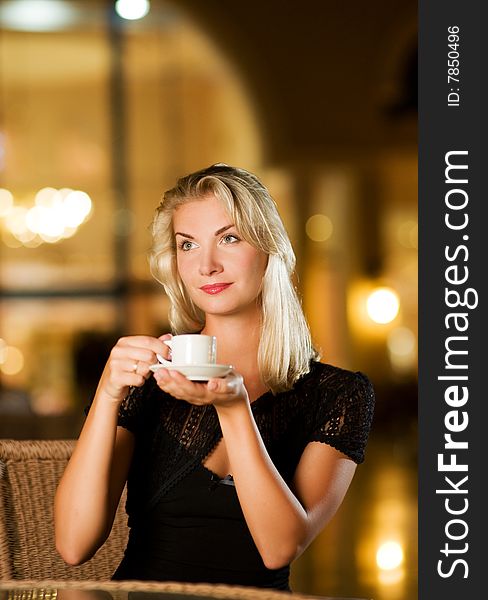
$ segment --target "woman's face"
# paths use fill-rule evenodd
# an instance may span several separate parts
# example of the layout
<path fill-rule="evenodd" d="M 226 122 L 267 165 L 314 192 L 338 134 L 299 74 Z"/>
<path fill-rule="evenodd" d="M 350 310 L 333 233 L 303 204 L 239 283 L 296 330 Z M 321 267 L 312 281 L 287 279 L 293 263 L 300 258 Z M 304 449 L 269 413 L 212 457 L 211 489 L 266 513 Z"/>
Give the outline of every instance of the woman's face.
<path fill-rule="evenodd" d="M 258 305 L 256 301 L 259 296 L 262 282 L 267 263 L 267 255 L 242 239 L 221 202 L 213 195 L 183 204 L 174 211 L 173 224 L 176 243 L 177 269 L 184 285 L 195 304 L 208 315 L 225 315 L 256 312 Z"/>

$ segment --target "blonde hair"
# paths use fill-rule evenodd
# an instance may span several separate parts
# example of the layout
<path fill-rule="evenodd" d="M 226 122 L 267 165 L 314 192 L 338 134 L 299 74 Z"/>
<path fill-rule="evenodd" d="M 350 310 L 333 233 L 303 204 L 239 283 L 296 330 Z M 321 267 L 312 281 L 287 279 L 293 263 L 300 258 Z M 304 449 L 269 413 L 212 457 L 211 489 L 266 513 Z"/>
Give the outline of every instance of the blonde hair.
<path fill-rule="evenodd" d="M 175 187 L 166 191 L 155 215 L 152 225 L 153 242 L 149 257 L 151 272 L 155 279 L 162 284 L 170 300 L 169 320 L 174 334 L 201 331 L 205 323 L 205 314 L 192 301 L 179 276 L 176 264 L 176 245 L 172 224 L 173 212 L 180 205 L 212 195 L 222 201 L 236 228 L 244 240 L 268 254 L 268 263 L 263 280 L 261 298 L 262 314 L 261 335 L 258 353 L 258 363 L 262 380 L 274 393 L 290 389 L 299 378 L 310 370 L 310 359 L 319 360 L 313 346 L 309 329 L 298 297 L 291 279 L 295 266 L 295 255 L 274 201 L 266 188 L 256 176 L 242 169 L 219 163 L 178 179 Z"/>

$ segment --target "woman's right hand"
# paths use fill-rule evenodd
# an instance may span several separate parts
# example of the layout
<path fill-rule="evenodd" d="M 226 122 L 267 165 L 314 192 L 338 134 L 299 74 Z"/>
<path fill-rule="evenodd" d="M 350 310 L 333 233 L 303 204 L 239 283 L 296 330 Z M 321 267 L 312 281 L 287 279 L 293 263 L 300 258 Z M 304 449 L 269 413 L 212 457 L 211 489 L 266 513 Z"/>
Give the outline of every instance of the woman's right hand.
<path fill-rule="evenodd" d="M 140 387 L 151 374 L 150 365 L 158 363 L 157 354 L 168 357 L 169 349 L 162 341 L 171 339 L 171 334 L 166 334 L 156 338 L 149 336 L 129 336 L 120 338 L 112 349 L 99 382 L 98 393 L 103 395 L 107 400 L 119 403 L 124 399 L 130 386 Z"/>

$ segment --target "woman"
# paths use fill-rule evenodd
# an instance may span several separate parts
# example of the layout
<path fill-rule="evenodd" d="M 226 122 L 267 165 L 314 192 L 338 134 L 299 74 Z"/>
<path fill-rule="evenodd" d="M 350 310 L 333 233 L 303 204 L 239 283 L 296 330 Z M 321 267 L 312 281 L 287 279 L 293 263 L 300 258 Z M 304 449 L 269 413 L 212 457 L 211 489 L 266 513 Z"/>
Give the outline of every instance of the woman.
<path fill-rule="evenodd" d="M 219 362 L 235 366 L 228 376 L 203 383 L 190 382 L 179 372 L 162 368 L 153 373 L 150 369 L 158 354 L 168 357 L 167 334 L 158 338 L 135 336 L 120 339 L 110 354 L 78 442 L 58 488 L 54 505 L 57 549 L 69 564 L 79 564 L 89 559 L 103 543 L 109 533 L 124 484 L 128 481 L 127 511 L 131 528 L 127 551 L 113 578 L 212 582 L 289 589 L 289 567 L 335 514 L 350 484 L 357 464 L 362 462 L 373 413 L 374 395 L 367 377 L 319 362 L 291 278 L 294 267 L 294 254 L 273 200 L 261 182 L 247 171 L 219 164 L 181 178 L 164 196 L 153 223 L 152 273 L 163 285 L 171 301 L 170 318 L 173 333 L 199 333 L 217 336 Z"/>

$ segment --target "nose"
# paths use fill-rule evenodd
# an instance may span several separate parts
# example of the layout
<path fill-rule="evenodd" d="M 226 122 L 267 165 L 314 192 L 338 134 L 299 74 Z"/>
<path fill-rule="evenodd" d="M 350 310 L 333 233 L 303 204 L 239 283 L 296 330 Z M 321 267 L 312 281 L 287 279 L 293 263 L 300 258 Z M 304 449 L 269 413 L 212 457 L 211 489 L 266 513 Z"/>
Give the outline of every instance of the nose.
<path fill-rule="evenodd" d="M 223 267 L 217 255 L 218 254 L 217 249 L 211 246 L 205 249 L 202 248 L 201 257 L 199 268 L 199 271 L 202 276 L 210 276 L 222 272 Z"/>

